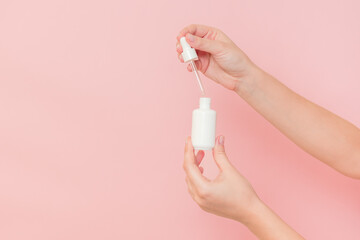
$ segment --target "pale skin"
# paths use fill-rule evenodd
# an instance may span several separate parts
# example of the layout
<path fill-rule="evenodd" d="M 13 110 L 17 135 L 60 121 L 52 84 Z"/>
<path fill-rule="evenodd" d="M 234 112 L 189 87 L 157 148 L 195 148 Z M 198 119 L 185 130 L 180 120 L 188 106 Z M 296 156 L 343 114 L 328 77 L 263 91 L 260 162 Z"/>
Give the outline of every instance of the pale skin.
<path fill-rule="evenodd" d="M 228 89 L 235 92 L 259 113 L 299 147 L 321 161 L 343 174 L 349 177 L 360 179 L 360 129 L 349 122 L 321 107 L 313 103 L 291 90 L 275 78 L 255 65 L 244 52 L 221 31 L 215 28 L 202 25 L 193 24 L 182 29 L 177 37 L 176 48 L 180 62 L 184 62 L 181 56 L 182 50 L 179 39 L 185 35 L 188 43 L 197 50 L 199 59 L 196 63 L 197 67 L 204 75 Z M 204 151 L 198 151 L 196 155 L 189 136 L 185 146 L 184 169 L 186 173 L 186 181 L 190 195 L 199 206 L 205 211 L 241 222 L 246 226 L 260 239 L 304 239 L 279 217 L 259 198 L 249 182 L 244 178 L 230 162 L 225 153 L 223 136 L 218 136 L 213 151 L 213 157 L 219 169 L 219 175 L 213 180 L 207 179 L 203 174 L 203 168 L 199 165 L 204 156 Z M 187 70 L 192 71 L 189 65 Z"/>

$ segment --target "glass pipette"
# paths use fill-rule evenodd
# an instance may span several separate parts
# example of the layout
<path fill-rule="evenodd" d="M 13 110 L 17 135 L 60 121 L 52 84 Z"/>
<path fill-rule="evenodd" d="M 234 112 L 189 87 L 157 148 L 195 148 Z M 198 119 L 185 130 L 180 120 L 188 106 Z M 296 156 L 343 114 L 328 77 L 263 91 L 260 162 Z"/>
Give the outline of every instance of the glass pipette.
<path fill-rule="evenodd" d="M 199 85 L 202 95 L 205 96 L 205 92 L 201 79 L 197 70 L 197 68 L 194 61 L 192 60 L 191 59 L 190 64 L 193 72 L 194 72 Z"/>
<path fill-rule="evenodd" d="M 200 88 L 202 95 L 205 96 L 205 93 L 203 85 L 198 72 L 197 69 L 195 62 L 198 58 L 197 54 L 194 48 L 191 47 L 186 40 L 186 38 L 181 36 L 180 43 L 183 49 L 182 56 L 185 63 L 190 63 L 193 72 L 194 72 Z"/>

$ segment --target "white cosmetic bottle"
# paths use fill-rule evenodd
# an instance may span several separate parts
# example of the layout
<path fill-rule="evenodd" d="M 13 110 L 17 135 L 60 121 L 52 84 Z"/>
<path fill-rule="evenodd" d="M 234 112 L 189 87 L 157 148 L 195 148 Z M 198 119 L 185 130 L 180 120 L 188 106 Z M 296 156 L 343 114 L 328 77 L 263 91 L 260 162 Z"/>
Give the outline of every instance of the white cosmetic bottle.
<path fill-rule="evenodd" d="M 192 116 L 192 129 L 191 136 L 192 142 L 194 149 L 199 150 L 210 150 L 214 147 L 215 143 L 216 118 L 216 112 L 210 108 L 211 100 L 210 98 L 202 97 L 201 96 L 200 101 L 199 108 L 194 110 Z"/>

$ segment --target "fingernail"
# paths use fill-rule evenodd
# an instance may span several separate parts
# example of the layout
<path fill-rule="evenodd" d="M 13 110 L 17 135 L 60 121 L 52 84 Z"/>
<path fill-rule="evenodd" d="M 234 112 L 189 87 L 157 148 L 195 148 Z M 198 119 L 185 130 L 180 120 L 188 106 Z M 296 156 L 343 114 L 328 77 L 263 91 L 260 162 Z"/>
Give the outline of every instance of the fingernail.
<path fill-rule="evenodd" d="M 224 136 L 220 136 L 219 139 L 219 143 L 220 145 L 224 145 Z"/>
<path fill-rule="evenodd" d="M 188 38 L 190 42 L 194 42 L 195 41 L 195 37 L 191 34 L 188 34 Z"/>
<path fill-rule="evenodd" d="M 179 49 L 179 43 L 176 44 L 176 49 Z"/>

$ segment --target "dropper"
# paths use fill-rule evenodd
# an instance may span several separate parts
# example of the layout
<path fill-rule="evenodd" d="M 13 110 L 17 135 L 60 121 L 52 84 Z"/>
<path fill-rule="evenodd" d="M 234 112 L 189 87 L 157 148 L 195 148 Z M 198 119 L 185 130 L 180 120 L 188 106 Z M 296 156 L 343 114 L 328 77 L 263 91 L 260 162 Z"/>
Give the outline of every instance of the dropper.
<path fill-rule="evenodd" d="M 196 52 L 194 48 L 190 48 L 192 47 L 187 43 L 185 36 L 180 39 L 180 43 L 183 49 L 182 56 L 185 63 L 190 63 L 192 70 L 195 74 L 197 80 L 201 91 L 203 96 L 205 96 L 205 91 L 196 66 L 195 61 L 198 60 L 198 57 Z"/>

